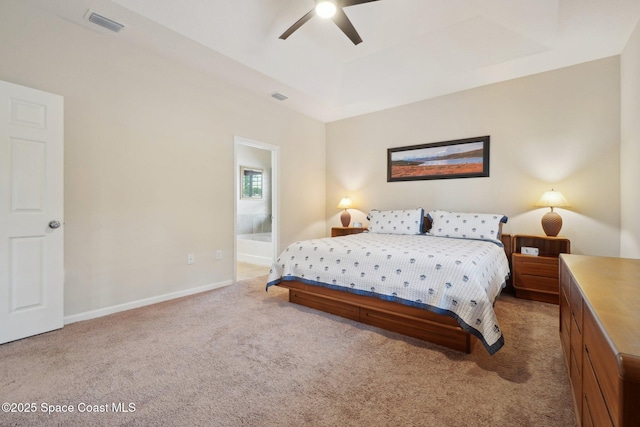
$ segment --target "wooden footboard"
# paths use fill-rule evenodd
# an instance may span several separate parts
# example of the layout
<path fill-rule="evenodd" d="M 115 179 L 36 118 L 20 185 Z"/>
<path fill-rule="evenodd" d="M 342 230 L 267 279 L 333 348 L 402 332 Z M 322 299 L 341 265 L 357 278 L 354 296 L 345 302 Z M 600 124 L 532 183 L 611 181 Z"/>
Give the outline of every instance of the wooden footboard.
<path fill-rule="evenodd" d="M 427 341 L 460 351 L 470 353 L 475 338 L 461 328 L 455 320 L 448 316 L 436 314 L 429 311 L 379 299 L 311 285 L 294 281 L 286 281 L 277 285 L 289 289 L 289 301 L 346 318 Z"/>

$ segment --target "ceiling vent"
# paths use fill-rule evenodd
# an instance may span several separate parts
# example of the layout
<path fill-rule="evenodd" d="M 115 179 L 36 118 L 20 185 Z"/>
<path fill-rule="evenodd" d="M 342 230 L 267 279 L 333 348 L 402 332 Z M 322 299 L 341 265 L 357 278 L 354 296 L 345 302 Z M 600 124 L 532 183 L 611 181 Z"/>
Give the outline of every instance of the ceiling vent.
<path fill-rule="evenodd" d="M 288 97 L 280 93 L 276 92 L 270 95 L 272 96 L 272 97 L 280 101 L 284 101 L 284 100 L 288 99 Z"/>
<path fill-rule="evenodd" d="M 126 27 L 122 24 L 116 21 L 96 13 L 89 10 L 86 15 L 86 19 L 91 22 L 102 27 L 115 32 L 119 32 Z"/>

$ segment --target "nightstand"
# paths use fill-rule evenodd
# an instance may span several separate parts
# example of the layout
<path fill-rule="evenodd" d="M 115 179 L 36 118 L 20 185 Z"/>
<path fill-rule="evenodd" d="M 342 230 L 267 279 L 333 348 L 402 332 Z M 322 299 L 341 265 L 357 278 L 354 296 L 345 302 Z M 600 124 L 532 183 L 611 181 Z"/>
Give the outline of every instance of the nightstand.
<path fill-rule="evenodd" d="M 570 242 L 567 238 L 526 235 L 514 235 L 512 241 L 512 274 L 516 297 L 557 304 L 559 303 L 559 253 L 570 253 Z M 523 247 L 537 248 L 539 252 L 538 256 L 521 254 Z"/>
<path fill-rule="evenodd" d="M 331 232 L 331 237 L 335 237 L 344 236 L 352 234 L 358 234 L 363 232 L 367 230 L 367 228 L 361 227 L 332 227 Z"/>

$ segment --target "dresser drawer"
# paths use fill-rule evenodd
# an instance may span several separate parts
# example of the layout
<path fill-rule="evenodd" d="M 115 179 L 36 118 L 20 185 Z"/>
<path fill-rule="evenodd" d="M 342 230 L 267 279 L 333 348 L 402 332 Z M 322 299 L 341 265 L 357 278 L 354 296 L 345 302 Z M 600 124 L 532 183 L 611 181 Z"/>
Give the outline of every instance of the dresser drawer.
<path fill-rule="evenodd" d="M 570 330 L 570 376 L 576 405 L 578 414 L 582 413 L 582 408 L 583 402 L 582 398 L 583 388 L 583 339 L 581 331 L 577 326 L 576 318 L 572 315 L 569 316 Z M 580 305 L 582 305 L 582 299 L 580 299 Z M 582 318 L 580 317 L 580 323 L 582 323 Z"/>
<path fill-rule="evenodd" d="M 560 328 L 562 332 L 566 331 L 568 337 L 570 328 L 571 314 L 571 310 L 569 304 L 569 300 L 568 295 L 564 292 L 564 288 L 560 292 L 559 302 L 560 304 Z"/>
<path fill-rule="evenodd" d="M 568 329 L 563 329 L 561 333 L 561 339 L 562 349 L 564 357 L 565 365 L 567 369 L 567 372 L 570 376 L 570 352 L 571 354 L 570 346 L 570 342 Z"/>
<path fill-rule="evenodd" d="M 583 401 L 582 416 L 582 427 L 596 427 L 591 416 L 588 402 L 585 397 Z"/>
<path fill-rule="evenodd" d="M 540 257 L 518 254 L 514 254 L 513 258 L 514 262 L 514 269 L 516 272 L 516 280 L 518 275 L 537 276 L 556 279 L 556 283 L 559 276 L 559 272 L 558 259 L 551 257 Z"/>
<path fill-rule="evenodd" d="M 564 263 L 560 263 L 559 268 L 559 280 L 560 282 L 559 287 L 561 287 L 566 299 L 568 304 L 570 300 L 571 284 L 571 278 L 570 280 L 571 275 L 568 269 Z"/>
<path fill-rule="evenodd" d="M 590 310 L 585 310 L 584 317 L 584 330 L 583 337 L 584 341 L 585 355 L 584 359 L 589 361 L 589 365 L 592 369 L 594 378 L 601 391 L 609 411 L 615 422 L 620 411 L 620 393 L 619 384 L 618 361 L 609 344 Z M 590 400 L 589 404 L 594 405 Z M 585 369 L 586 373 L 590 370 Z"/>
<path fill-rule="evenodd" d="M 585 363 L 583 389 L 583 406 L 582 410 L 583 426 L 590 425 L 601 427 L 613 427 L 614 425 L 609 415 L 607 406 L 604 400 L 589 359 L 587 355 Z"/>
<path fill-rule="evenodd" d="M 573 278 L 574 277 L 570 277 L 571 287 L 570 295 L 569 296 L 570 300 L 570 304 L 572 315 L 576 322 L 578 328 L 581 332 L 583 329 L 583 313 L 582 315 L 583 307 L 582 296 Z"/>
<path fill-rule="evenodd" d="M 580 371 L 577 367 L 577 356 L 582 360 L 582 356 L 580 353 L 579 355 L 571 351 L 570 364 L 570 377 L 573 393 L 573 395 L 578 397 L 575 400 L 576 406 L 577 404 L 578 413 L 581 413 L 582 405 L 582 399 L 578 398 L 582 395 L 583 386 L 582 381 L 582 376 Z"/>
<path fill-rule="evenodd" d="M 568 372 L 570 372 L 570 326 L 571 318 L 570 309 L 568 303 L 567 298 L 563 290 L 561 290 L 560 295 L 560 331 L 561 341 L 565 362 Z"/>
<path fill-rule="evenodd" d="M 549 293 L 558 294 L 559 288 L 557 279 L 546 277 L 522 274 L 518 274 L 518 278 L 514 284 L 515 287 L 524 289 L 531 290 L 539 291 Z"/>
<path fill-rule="evenodd" d="M 575 355 L 576 362 L 576 366 L 578 369 L 578 374 L 582 375 L 583 349 L 583 340 L 582 335 L 577 328 L 575 320 L 572 318 L 571 322 L 570 339 L 571 351 L 572 355 Z"/>

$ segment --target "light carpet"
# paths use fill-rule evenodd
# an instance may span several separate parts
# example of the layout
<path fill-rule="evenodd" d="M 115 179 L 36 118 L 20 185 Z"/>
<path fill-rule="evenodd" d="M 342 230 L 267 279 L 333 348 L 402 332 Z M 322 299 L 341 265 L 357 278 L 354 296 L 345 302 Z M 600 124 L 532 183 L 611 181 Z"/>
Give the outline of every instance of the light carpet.
<path fill-rule="evenodd" d="M 0 346 L 0 401 L 36 410 L 30 413 L 0 412 L 0 426 L 54 425 L 67 426 L 117 425 L 238 426 L 574 426 L 569 384 L 561 352 L 558 330 L 558 306 L 501 296 L 495 306 L 505 337 L 505 347 L 491 357 L 478 341 L 469 355 L 289 303 L 286 290 L 275 287 L 264 293 L 266 276 L 196 295 L 70 325 L 62 329 Z M 47 412 L 43 410 L 62 410 L 64 404 L 75 412 Z"/>

